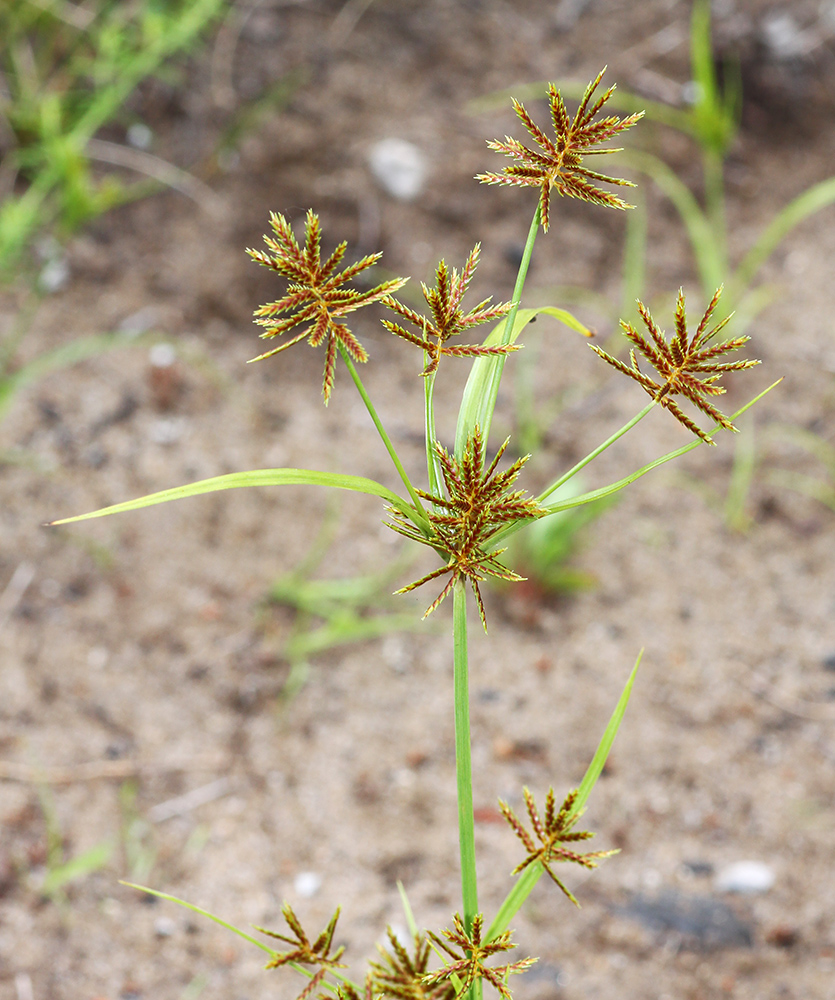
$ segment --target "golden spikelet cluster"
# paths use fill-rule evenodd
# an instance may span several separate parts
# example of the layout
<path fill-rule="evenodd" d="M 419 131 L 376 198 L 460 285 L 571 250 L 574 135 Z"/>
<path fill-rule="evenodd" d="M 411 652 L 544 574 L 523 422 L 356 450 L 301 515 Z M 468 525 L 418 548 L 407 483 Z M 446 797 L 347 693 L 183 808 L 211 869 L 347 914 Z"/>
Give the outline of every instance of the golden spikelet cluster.
<path fill-rule="evenodd" d="M 493 346 L 450 344 L 451 338 L 472 327 L 503 317 L 511 308 L 511 302 L 491 306 L 489 297 L 465 314 L 461 308 L 461 302 L 477 267 L 481 244 L 476 244 L 460 273 L 454 268 L 449 268 L 442 259 L 436 271 L 436 286 L 431 289 L 421 282 L 423 294 L 431 310 L 431 317 L 424 316 L 390 296 L 384 299 L 385 305 L 417 328 L 420 332 L 416 334 L 389 320 L 382 320 L 383 325 L 393 334 L 422 348 L 428 356 L 428 361 L 421 375 L 428 376 L 436 371 L 441 356 L 474 357 L 509 353 L 520 348 L 510 345 Z"/>
<path fill-rule="evenodd" d="M 586 868 L 596 868 L 597 860 L 619 852 L 615 850 L 580 854 L 563 845 L 588 840 L 594 836 L 592 832 L 572 830 L 580 814 L 572 811 L 578 794 L 576 790 L 569 793 L 558 811 L 553 787 L 547 792 L 544 818 L 540 818 L 532 794 L 525 787 L 523 793 L 532 828 L 542 847 L 537 847 L 535 841 L 507 803 L 500 801 L 499 806 L 504 816 L 529 853 L 511 874 L 519 873 L 535 862 L 539 862 L 550 877 L 568 898 L 578 906 L 577 900 L 552 870 L 551 865 L 557 862 L 574 862 Z"/>
<path fill-rule="evenodd" d="M 288 220 L 278 213 L 271 213 L 270 221 L 274 236 L 263 236 L 269 252 L 246 249 L 252 259 L 289 279 L 287 292 L 280 300 L 260 306 L 254 313 L 256 324 L 265 327 L 262 338 L 279 337 L 298 326 L 304 328 L 289 340 L 251 360 L 256 361 L 272 356 L 307 337 L 312 348 L 327 343 L 323 385 L 324 402 L 328 403 L 333 387 L 337 348 L 341 345 L 356 362 L 366 362 L 369 355 L 341 318 L 353 311 L 380 300 L 402 286 L 406 278 L 391 279 L 365 292 L 344 286 L 372 265 L 383 255 L 379 253 L 366 256 L 338 273 L 337 268 L 345 255 L 347 244 L 342 241 L 325 261 L 321 262 L 321 226 L 317 215 L 310 209 L 306 217 L 304 249 L 299 246 Z M 291 314 L 281 319 L 275 319 L 281 312 Z"/>
<path fill-rule="evenodd" d="M 560 93 L 554 84 L 550 84 L 547 92 L 555 138 L 551 138 L 535 123 L 523 105 L 514 99 L 513 106 L 517 115 L 539 148 L 533 150 L 511 137 L 487 142 L 490 148 L 510 157 L 517 162 L 504 168 L 503 174 L 486 173 L 475 176 L 482 183 L 513 186 L 531 186 L 540 188 L 540 218 L 544 231 L 548 231 L 550 220 L 550 195 L 553 188 L 559 195 L 576 198 L 595 204 L 621 209 L 632 207 L 617 196 L 598 186 L 600 182 L 617 186 L 635 186 L 631 182 L 591 170 L 583 165 L 584 157 L 619 152 L 618 148 L 599 148 L 600 144 L 630 128 L 643 116 L 643 111 L 623 118 L 612 116 L 595 121 L 595 117 L 614 92 L 615 86 L 610 87 L 592 103 L 592 97 L 605 71 L 605 67 L 587 88 L 575 116 L 571 119 Z"/>
<path fill-rule="evenodd" d="M 290 937 L 260 927 L 256 929 L 273 938 L 280 940 L 293 946 L 290 950 L 283 952 L 276 952 L 264 968 L 269 969 L 277 968 L 291 963 L 317 966 L 319 967 L 296 1000 L 303 1000 L 312 995 L 324 978 L 328 970 L 346 967 L 339 960 L 344 952 L 344 946 L 339 947 L 333 955 L 330 954 L 333 937 L 340 910 L 336 910 L 328 925 L 315 940 L 311 943 L 289 903 L 285 903 L 282 908 L 282 914 L 294 936 Z"/>
<path fill-rule="evenodd" d="M 485 610 L 478 584 L 489 576 L 513 582 L 524 579 L 500 563 L 498 558 L 505 549 L 489 551 L 490 539 L 502 525 L 524 519 L 536 519 L 547 512 L 523 491 L 509 492 L 528 456 L 519 459 L 503 472 L 495 471 L 510 439 L 504 442 L 489 467 L 484 470 L 484 444 L 480 430 L 477 426 L 465 447 L 463 458 L 459 461 L 438 444 L 436 449 L 447 494 L 445 498 L 418 489 L 419 496 L 431 503 L 435 509 L 427 514 L 433 534 L 428 537 L 419 531 L 410 520 L 395 510 L 389 510 L 393 521 L 389 526 L 405 536 L 434 548 L 447 560 L 446 564 L 398 591 L 405 593 L 448 573 L 449 579 L 440 594 L 424 614 L 425 618 L 437 608 L 461 577 L 469 580 L 475 597 L 483 627 L 487 630 Z"/>
<path fill-rule="evenodd" d="M 444 951 L 453 961 L 425 977 L 424 982 L 429 985 L 449 982 L 454 975 L 461 984 L 455 995 L 456 1000 L 465 995 L 474 982 L 481 979 L 489 981 L 505 1000 L 512 1000 L 512 995 L 506 984 L 509 974 L 524 973 L 538 959 L 529 957 L 507 965 L 491 967 L 485 966 L 485 961 L 492 955 L 511 950 L 515 947 L 511 939 L 511 931 L 505 931 L 489 942 L 483 942 L 483 915 L 478 913 L 474 918 L 471 932 L 467 932 L 459 913 L 453 916 L 453 929 L 444 929 L 441 936 L 428 932 L 429 937 L 436 946 Z"/>
<path fill-rule="evenodd" d="M 717 306 L 722 292 L 721 288 L 716 291 L 692 337 L 688 334 L 683 290 L 679 289 L 675 314 L 675 332 L 668 342 L 644 304 L 638 301 L 638 310 L 650 336 L 649 340 L 628 323 L 621 320 L 622 331 L 634 346 L 630 353 L 631 367 L 611 356 L 595 345 L 589 345 L 597 354 L 614 367 L 639 383 L 649 395 L 673 414 L 676 419 L 706 443 L 714 445 L 713 439 L 684 413 L 672 397 L 680 394 L 722 427 L 732 431 L 736 430 L 730 419 L 718 410 L 707 398 L 725 393 L 725 388 L 717 384 L 723 373 L 747 369 L 759 364 L 759 360 L 743 360 L 719 363 L 718 358 L 741 348 L 750 338 L 742 336 L 716 344 L 710 343 L 729 321 L 730 315 L 708 330 L 711 317 Z M 643 355 L 661 377 L 659 382 L 640 370 L 635 354 L 635 348 Z"/>

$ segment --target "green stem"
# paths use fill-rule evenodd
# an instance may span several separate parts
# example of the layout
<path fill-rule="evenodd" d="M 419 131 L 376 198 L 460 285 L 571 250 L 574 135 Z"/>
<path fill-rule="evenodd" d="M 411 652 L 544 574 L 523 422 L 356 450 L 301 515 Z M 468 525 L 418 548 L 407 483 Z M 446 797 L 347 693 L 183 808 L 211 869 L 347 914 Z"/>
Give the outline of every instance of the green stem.
<path fill-rule="evenodd" d="M 400 477 L 404 484 L 415 507 L 421 514 L 425 515 L 425 511 L 419 498 L 375 409 L 346 348 L 340 342 L 339 350 L 378 432 Z"/>
<path fill-rule="evenodd" d="M 436 438 L 433 397 L 436 372 L 434 372 L 425 378 L 425 433 L 428 475 L 429 491 L 437 496 L 443 496 L 442 487 L 442 478 L 438 456 L 436 450 Z"/>
<path fill-rule="evenodd" d="M 512 307 L 506 319 L 502 341 L 503 345 L 509 343 L 522 295 L 532 254 L 534 244 L 540 223 L 540 207 L 538 203 L 530 226 L 518 272 L 512 298 Z M 501 361 L 505 361 L 505 355 Z"/>
<path fill-rule="evenodd" d="M 625 434 L 649 413 L 656 404 L 655 399 L 648 404 L 634 417 L 605 441 L 547 488 L 537 499 L 539 503 L 543 503 L 548 497 Z"/>
<path fill-rule="evenodd" d="M 510 311 L 505 319 L 500 344 L 505 345 L 511 342 L 513 333 L 540 220 L 540 209 L 537 205 L 530 227 L 516 279 Z M 501 355 L 491 360 L 491 366 L 487 384 L 481 388 L 487 403 L 479 407 L 481 418 L 479 424 L 485 443 L 489 439 L 490 428 L 498 394 L 498 390 L 507 356 Z M 461 459 L 473 429 L 462 420 L 464 410 L 462 404 L 456 433 L 455 452 L 456 458 Z M 467 396 L 465 389 L 465 401 Z"/>
<path fill-rule="evenodd" d="M 469 933 L 478 910 L 477 885 L 474 830 L 471 748 L 469 713 L 467 619 L 465 582 L 459 578 L 454 587 L 453 596 L 454 711 L 458 809 L 463 911 L 464 923 Z"/>

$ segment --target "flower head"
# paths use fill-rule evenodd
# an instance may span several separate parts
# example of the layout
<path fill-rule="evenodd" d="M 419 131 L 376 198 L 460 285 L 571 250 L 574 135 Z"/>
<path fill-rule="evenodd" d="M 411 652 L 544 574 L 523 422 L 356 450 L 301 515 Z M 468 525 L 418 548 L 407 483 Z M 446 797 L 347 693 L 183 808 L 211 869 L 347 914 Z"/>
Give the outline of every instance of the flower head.
<path fill-rule="evenodd" d="M 590 869 L 597 867 L 597 860 L 619 852 L 615 850 L 580 854 L 563 845 L 589 839 L 595 835 L 587 831 L 572 831 L 580 814 L 573 809 L 578 794 L 576 790 L 569 793 L 558 811 L 555 806 L 554 788 L 550 788 L 546 800 L 544 820 L 540 818 L 533 797 L 525 787 L 523 792 L 527 809 L 533 830 L 542 846 L 537 848 L 534 840 L 507 803 L 500 801 L 499 805 L 503 815 L 530 854 L 510 873 L 516 875 L 533 863 L 540 862 L 544 870 L 568 898 L 578 906 L 577 900 L 552 870 L 551 865 L 556 862 L 573 862 Z"/>
<path fill-rule="evenodd" d="M 398 1000 L 452 1000 L 456 991 L 450 982 L 443 981 L 432 984 L 426 984 L 431 947 L 421 934 L 414 934 L 414 954 L 410 955 L 389 926 L 387 933 L 391 950 L 378 945 L 382 961 L 371 961 L 369 977 L 373 984 L 376 995 L 392 997 Z"/>
<path fill-rule="evenodd" d="M 488 942 L 482 942 L 483 915 L 479 913 L 474 917 L 471 932 L 468 933 L 459 914 L 454 914 L 453 929 L 443 929 L 443 938 L 430 931 L 428 935 L 435 945 L 447 953 L 453 961 L 424 978 L 424 983 L 431 985 L 450 981 L 455 975 L 462 984 L 455 996 L 456 1000 L 460 1000 L 476 980 L 485 979 L 492 984 L 505 1000 L 511 1000 L 512 996 L 505 981 L 509 975 L 526 971 L 538 959 L 528 958 L 502 966 L 489 967 L 484 964 L 486 959 L 495 954 L 511 950 L 514 946 L 510 931 L 505 931 Z"/>
<path fill-rule="evenodd" d="M 436 271 L 436 287 L 431 289 L 422 283 L 423 294 L 431 309 L 432 317 L 423 316 L 390 296 L 384 298 L 384 304 L 420 330 L 420 334 L 416 334 L 391 321 L 383 320 L 383 325 L 392 333 L 422 348 L 430 357 L 422 374 L 429 377 L 436 369 L 442 354 L 461 357 L 473 357 L 508 353 L 520 349 L 511 345 L 484 346 L 480 345 L 446 345 L 451 338 L 474 326 L 502 317 L 511 309 L 511 302 L 490 306 L 490 298 L 486 299 L 464 314 L 460 304 L 477 267 L 481 244 L 476 244 L 460 274 L 453 268 L 449 269 L 442 259 Z"/>
<path fill-rule="evenodd" d="M 612 116 L 594 121 L 595 116 L 616 89 L 613 85 L 591 104 L 592 97 L 605 71 L 605 67 L 587 88 L 573 121 L 569 117 L 564 101 L 553 83 L 549 84 L 548 95 L 555 136 L 554 141 L 540 129 L 520 102 L 513 100 L 514 110 L 538 146 L 539 150 L 531 150 L 516 139 L 506 136 L 504 142 L 497 140 L 488 142 L 489 147 L 510 157 L 518 162 L 504 168 L 504 174 L 484 173 L 475 178 L 483 183 L 516 186 L 540 187 L 540 219 L 545 232 L 549 227 L 550 192 L 553 187 L 559 194 L 618 209 L 633 208 L 613 193 L 597 187 L 595 181 L 621 186 L 634 186 L 631 182 L 592 171 L 582 165 L 584 156 L 610 154 L 621 150 L 614 148 L 596 148 L 602 143 L 631 127 L 643 116 L 643 111 L 623 118 Z"/>
<path fill-rule="evenodd" d="M 450 577 L 440 594 L 425 613 L 424 619 L 436 609 L 461 577 L 469 580 L 477 603 L 483 627 L 487 631 L 485 610 L 478 584 L 488 576 L 515 582 L 524 579 L 503 565 L 498 558 L 505 549 L 490 551 L 489 544 L 493 535 L 504 524 L 543 516 L 546 512 L 535 500 L 525 496 L 524 491 L 508 492 L 529 455 L 519 459 L 502 473 L 495 471 L 510 439 L 504 442 L 490 466 L 484 470 L 484 447 L 480 429 L 476 427 L 466 446 L 460 462 L 437 443 L 436 449 L 448 497 L 441 497 L 417 489 L 418 494 L 437 508 L 427 514 L 432 533 L 427 537 L 397 510 L 390 510 L 393 521 L 389 526 L 407 537 L 432 547 L 447 560 L 446 564 L 398 591 L 405 593 L 447 573 Z"/>
<path fill-rule="evenodd" d="M 247 249 L 247 253 L 257 262 L 290 279 L 286 295 L 278 301 L 263 305 L 255 311 L 255 323 L 266 328 L 261 338 L 278 337 L 301 325 L 303 329 L 289 340 L 251 360 L 256 361 L 272 356 L 307 337 L 310 345 L 316 347 L 327 341 L 323 386 L 324 401 L 327 405 L 333 387 L 336 352 L 341 345 L 356 362 L 367 362 L 368 354 L 340 317 L 383 298 L 403 285 L 406 279 L 391 279 L 365 292 L 343 286 L 381 258 L 381 253 L 369 255 L 337 273 L 337 266 L 345 255 L 347 243 L 340 243 L 325 262 L 321 263 L 321 229 L 318 216 L 310 209 L 306 217 L 304 249 L 300 248 L 288 220 L 278 213 L 271 213 L 270 221 L 275 237 L 263 236 L 269 252 Z M 279 313 L 291 313 L 283 319 L 274 319 Z"/>
<path fill-rule="evenodd" d="M 344 951 L 344 946 L 339 947 L 333 955 L 329 954 L 340 909 L 336 910 L 330 922 L 313 943 L 311 943 L 289 903 L 285 903 L 281 910 L 286 922 L 293 933 L 293 938 L 262 928 L 257 928 L 260 932 L 294 946 L 288 951 L 275 953 L 265 969 L 277 968 L 290 963 L 300 963 L 319 967 L 302 992 L 295 1000 L 304 1000 L 311 995 L 322 981 L 329 969 L 346 967 L 339 961 Z"/>
<path fill-rule="evenodd" d="M 722 394 L 727 390 L 716 383 L 725 372 L 746 369 L 759 364 L 759 360 L 743 360 L 717 363 L 716 359 L 743 346 L 751 338 L 744 336 L 711 345 L 710 341 L 723 329 L 731 317 L 727 317 L 708 330 L 710 319 L 719 301 L 722 289 L 716 291 L 691 339 L 687 332 L 684 290 L 678 292 L 675 316 L 675 332 L 669 343 L 642 302 L 638 302 L 638 311 L 650 335 L 651 342 L 626 321 L 620 321 L 625 335 L 662 377 L 658 383 L 640 370 L 633 348 L 630 352 L 631 368 L 594 345 L 590 345 L 595 352 L 611 365 L 639 383 L 649 395 L 672 413 L 677 420 L 708 444 L 716 443 L 682 411 L 672 397 L 680 394 L 723 428 L 736 431 L 730 419 L 709 402 L 708 397 Z"/>

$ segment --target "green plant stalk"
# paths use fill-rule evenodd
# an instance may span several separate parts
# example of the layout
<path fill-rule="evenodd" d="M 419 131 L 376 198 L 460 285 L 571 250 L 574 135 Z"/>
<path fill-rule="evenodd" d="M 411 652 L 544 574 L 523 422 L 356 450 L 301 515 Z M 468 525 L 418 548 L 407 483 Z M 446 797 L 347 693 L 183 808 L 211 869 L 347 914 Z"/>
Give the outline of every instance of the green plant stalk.
<path fill-rule="evenodd" d="M 530 226 L 516 280 L 512 297 L 512 307 L 505 320 L 505 325 L 501 343 L 506 344 L 510 343 L 510 339 L 520 304 L 534 245 L 540 222 L 540 207 L 538 203 Z M 501 374 L 506 356 L 502 356 L 499 370 Z"/>
<path fill-rule="evenodd" d="M 656 400 L 652 400 L 637 414 L 617 431 L 546 489 L 537 499 L 539 503 L 543 503 L 548 497 L 625 434 L 630 430 L 651 411 L 656 404 Z"/>
<path fill-rule="evenodd" d="M 540 207 L 537 203 L 526 241 L 513 292 L 511 310 L 503 320 L 502 335 L 498 343 L 505 345 L 512 342 L 514 329 L 538 228 L 540 224 Z M 462 421 L 460 412 L 455 443 L 455 456 L 459 461 L 462 457 L 473 428 Z M 495 406 L 496 388 L 501 379 L 507 355 L 495 358 L 495 368 L 490 380 L 493 388 L 493 407 Z M 493 410 L 491 407 L 484 417 L 483 424 L 480 428 L 485 442 L 489 439 L 490 426 L 492 421 Z M 486 388 L 485 393 L 489 396 L 491 390 Z"/>
<path fill-rule="evenodd" d="M 424 378 L 425 402 L 425 434 L 429 491 L 436 496 L 443 496 L 442 477 L 438 456 L 435 449 L 436 437 L 433 396 L 436 371 Z"/>
<path fill-rule="evenodd" d="M 425 511 L 419 498 L 380 419 L 362 382 L 354 364 L 344 345 L 340 342 L 339 347 L 343 359 L 389 455 L 408 492 L 412 502 L 417 510 L 425 517 Z"/>
<path fill-rule="evenodd" d="M 468 682 L 468 649 L 466 595 L 464 580 L 457 580 L 453 592 L 453 647 L 455 736 L 456 766 L 463 911 L 464 923 L 469 933 L 478 910 L 477 881 L 474 836 L 474 822 Z"/>

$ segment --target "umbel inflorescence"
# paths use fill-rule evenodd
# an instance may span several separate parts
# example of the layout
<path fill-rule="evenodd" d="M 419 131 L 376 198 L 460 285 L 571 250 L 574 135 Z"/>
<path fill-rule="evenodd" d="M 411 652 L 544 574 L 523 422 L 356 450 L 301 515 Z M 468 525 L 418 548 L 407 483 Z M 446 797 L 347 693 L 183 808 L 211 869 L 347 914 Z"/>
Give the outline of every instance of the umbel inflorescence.
<path fill-rule="evenodd" d="M 309 209 L 306 219 L 306 237 L 304 250 L 299 246 L 288 220 L 278 213 L 271 213 L 270 221 L 275 237 L 263 236 L 269 252 L 246 249 L 252 259 L 289 279 L 288 291 L 280 300 L 260 306 L 254 314 L 256 323 L 264 327 L 263 338 L 279 337 L 298 326 L 303 326 L 302 330 L 290 339 L 252 360 L 259 361 L 278 353 L 307 337 L 312 348 L 327 343 L 323 385 L 323 394 L 326 405 L 332 392 L 337 348 L 342 347 L 356 362 L 368 361 L 368 353 L 341 318 L 347 314 L 381 299 L 402 286 L 406 279 L 391 279 L 365 292 L 344 286 L 379 260 L 381 252 L 366 256 L 340 272 L 336 270 L 347 250 L 347 243 L 341 242 L 323 264 L 321 260 L 321 226 L 317 215 Z M 291 313 L 282 319 L 275 318 L 282 313 Z"/>
<path fill-rule="evenodd" d="M 558 194 L 617 209 L 624 209 L 632 207 L 616 195 L 599 187 L 599 183 L 635 187 L 631 182 L 591 170 L 583 165 L 583 157 L 618 153 L 619 148 L 600 148 L 600 144 L 629 129 L 643 117 L 643 111 L 623 118 L 612 116 L 595 121 L 595 117 L 615 91 L 615 86 L 610 87 L 591 104 L 592 97 L 605 71 L 605 67 L 587 88 L 575 116 L 571 119 L 560 93 L 554 84 L 549 84 L 548 96 L 554 135 L 553 140 L 535 123 L 523 105 L 513 98 L 512 103 L 517 115 L 539 148 L 534 151 L 512 137 L 487 142 L 490 148 L 510 157 L 517 162 L 504 168 L 503 174 L 487 173 L 475 175 L 482 183 L 513 186 L 531 186 L 540 188 L 540 220 L 544 231 L 548 231 L 550 223 L 550 195 L 553 188 Z"/>
<path fill-rule="evenodd" d="M 425 613 L 424 618 L 432 613 L 452 590 L 456 582 L 463 578 L 470 582 L 483 626 L 487 631 L 485 608 L 478 584 L 488 577 L 517 582 L 524 579 L 503 565 L 498 558 L 505 549 L 490 550 L 490 540 L 498 529 L 507 524 L 540 517 L 547 512 L 532 498 L 526 497 L 524 491 L 509 491 L 529 456 L 521 457 L 503 472 L 497 472 L 497 466 L 509 442 L 505 440 L 490 465 L 484 470 L 484 443 L 480 429 L 476 427 L 465 448 L 463 458 L 459 461 L 438 443 L 436 449 L 447 493 L 446 497 L 419 490 L 418 494 L 435 508 L 427 514 L 431 528 L 429 533 L 422 532 L 398 510 L 391 508 L 392 528 L 405 536 L 435 549 L 447 561 L 444 565 L 398 591 L 406 593 L 434 579 L 448 574 L 449 578 L 441 592 Z"/>
<path fill-rule="evenodd" d="M 681 395 L 726 430 L 737 431 L 732 422 L 711 403 L 708 397 L 724 394 L 726 389 L 716 383 L 727 372 L 744 370 L 757 365 L 760 361 L 747 359 L 723 363 L 717 359 L 742 347 L 751 338 L 743 336 L 715 344 L 710 343 L 731 319 L 729 315 L 709 330 L 710 319 L 718 304 L 722 288 L 716 291 L 692 337 L 688 334 L 683 290 L 679 289 L 675 314 L 675 333 L 668 342 L 643 303 L 638 302 L 638 310 L 650 336 L 649 340 L 628 323 L 620 321 L 624 334 L 660 375 L 662 381 L 656 381 L 640 370 L 633 348 L 630 352 L 631 368 L 593 344 L 589 346 L 605 361 L 640 384 L 650 396 L 673 414 L 677 420 L 708 444 L 715 444 L 711 437 L 690 419 L 680 408 L 672 397 Z"/>

